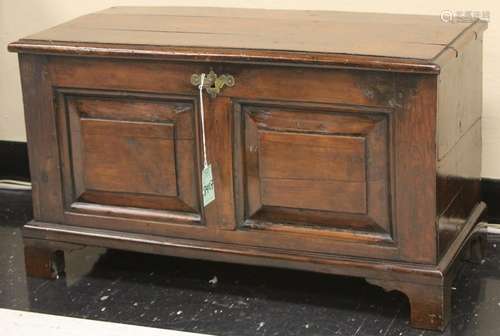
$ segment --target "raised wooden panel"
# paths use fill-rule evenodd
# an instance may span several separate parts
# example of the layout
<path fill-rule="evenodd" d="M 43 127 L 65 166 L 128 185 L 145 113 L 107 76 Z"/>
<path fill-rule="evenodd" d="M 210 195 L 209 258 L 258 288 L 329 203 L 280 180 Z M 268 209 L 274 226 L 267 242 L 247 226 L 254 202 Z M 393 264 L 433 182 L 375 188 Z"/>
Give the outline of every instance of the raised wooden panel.
<path fill-rule="evenodd" d="M 334 236 L 336 230 L 347 230 L 360 233 L 379 234 L 387 239 L 393 235 L 390 208 L 390 159 L 389 150 L 391 145 L 390 112 L 368 111 L 364 108 L 349 108 L 326 105 L 310 105 L 243 103 L 236 109 L 235 126 L 235 158 L 238 162 L 235 166 L 236 185 L 242 194 L 239 205 L 238 226 L 259 229 L 270 229 L 274 225 L 289 227 L 291 233 L 298 227 L 312 227 L 312 231 L 324 235 L 326 230 Z"/>
<path fill-rule="evenodd" d="M 174 126 L 169 124 L 147 123 L 101 120 L 81 119 L 83 170 L 84 185 L 88 189 L 115 192 L 137 193 L 170 196 L 177 196 L 176 175 L 176 166 L 173 133 Z"/>
<path fill-rule="evenodd" d="M 349 183 L 333 181 L 317 181 L 305 179 L 301 180 L 285 179 L 269 179 L 263 178 L 261 182 L 262 194 L 262 203 L 266 205 L 303 209 L 346 212 L 347 213 L 364 213 L 366 210 L 366 202 L 365 183 Z M 349 197 L 338 197 L 341 195 L 353 195 Z"/>
<path fill-rule="evenodd" d="M 299 133 L 267 131 L 259 131 L 260 151 L 260 161 L 261 177 L 270 179 L 277 178 L 322 180 L 353 181 L 365 181 L 365 142 L 363 137 Z M 314 162 L 315 169 L 310 169 L 310 162 Z M 294 161 L 294 165 L 289 164 Z"/>
<path fill-rule="evenodd" d="M 62 156 L 65 163 L 63 171 L 66 182 L 65 199 L 66 208 L 72 211 L 90 213 L 101 213 L 113 216 L 145 218 L 149 216 L 158 220 L 167 220 L 192 224 L 201 222 L 200 215 L 195 128 L 194 102 L 189 99 L 154 95 L 127 93 L 127 94 L 95 90 L 59 90 L 59 124 Z M 129 208 L 138 209 L 132 212 Z"/>
<path fill-rule="evenodd" d="M 365 191 L 365 147 L 364 138 L 358 137 L 266 131 L 260 131 L 259 136 L 259 142 L 260 150 L 259 154 L 260 178 L 262 203 L 267 205 L 332 211 L 355 212 L 362 213 L 366 212 Z M 337 194 L 349 194 L 354 196 L 350 201 L 348 197 L 333 197 Z"/>

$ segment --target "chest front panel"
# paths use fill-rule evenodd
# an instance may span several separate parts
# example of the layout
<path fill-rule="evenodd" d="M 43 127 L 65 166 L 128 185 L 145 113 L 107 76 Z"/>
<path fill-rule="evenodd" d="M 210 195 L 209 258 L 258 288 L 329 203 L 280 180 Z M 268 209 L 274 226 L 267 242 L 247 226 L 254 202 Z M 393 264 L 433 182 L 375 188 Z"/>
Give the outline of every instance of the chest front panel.
<path fill-rule="evenodd" d="M 145 209 L 151 209 L 150 217 L 165 220 L 175 220 L 179 211 L 194 224 L 201 224 L 198 187 L 197 164 L 197 154 L 194 101 L 180 97 L 117 92 L 101 90 L 93 90 L 57 89 L 58 125 L 60 133 L 61 154 L 67 164 L 63 170 L 66 205 L 69 209 L 99 212 L 106 211 L 119 215 L 132 215 L 131 207 L 135 209 L 140 217 L 146 215 Z"/>
<path fill-rule="evenodd" d="M 432 148 L 414 141 L 424 133 L 434 131 L 412 123 L 415 118 L 433 120 L 432 109 L 423 113 L 413 105 L 421 85 L 432 85 L 428 78 L 398 78 L 395 74 L 370 71 L 273 66 L 176 62 L 131 61 L 112 59 L 88 59 L 68 57 L 51 57 L 48 66 L 54 97 L 55 128 L 61 170 L 64 221 L 69 224 L 195 239 L 311 253 L 334 254 L 414 261 L 433 260 L 432 251 L 428 255 L 415 251 L 414 237 L 431 235 L 433 212 L 409 220 L 394 201 L 411 186 L 403 177 L 404 167 L 425 165 L 434 153 Z M 236 85 L 223 88 L 214 99 L 204 92 L 205 127 L 207 158 L 212 168 L 216 200 L 205 207 L 201 201 L 201 173 L 203 166 L 199 90 L 189 81 L 193 74 L 207 73 L 211 69 L 218 74 L 232 74 Z M 411 159 L 407 143 L 415 147 L 421 160 Z M 432 179 L 432 171 L 428 170 L 418 177 L 426 184 Z M 417 198 L 412 200 L 430 209 L 433 200 Z"/>
<path fill-rule="evenodd" d="M 331 105 L 283 104 L 258 105 L 250 103 L 239 105 L 235 117 L 235 154 L 239 163 L 235 176 L 241 176 L 239 183 L 243 211 L 238 223 L 244 227 L 273 229 L 275 225 L 293 231 L 308 228 L 321 234 L 335 234 L 340 230 L 378 235 L 383 239 L 392 240 L 392 226 L 389 207 L 390 173 L 389 149 L 391 144 L 390 113 L 363 112 L 352 107 L 335 107 Z"/>

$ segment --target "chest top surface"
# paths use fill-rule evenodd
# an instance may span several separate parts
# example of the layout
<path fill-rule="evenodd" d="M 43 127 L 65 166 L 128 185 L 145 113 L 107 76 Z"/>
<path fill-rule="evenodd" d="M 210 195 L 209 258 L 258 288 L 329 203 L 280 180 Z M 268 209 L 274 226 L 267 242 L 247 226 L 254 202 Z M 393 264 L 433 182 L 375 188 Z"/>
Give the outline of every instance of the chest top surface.
<path fill-rule="evenodd" d="M 486 28 L 486 23 L 479 20 L 467 22 L 446 23 L 438 16 L 342 12 L 330 11 L 277 10 L 197 7 L 115 7 L 87 15 L 30 36 L 10 45 L 10 51 L 44 51 L 64 53 L 101 53 L 107 49 L 108 53 L 128 52 L 135 55 L 175 55 L 188 54 L 192 56 L 250 59 L 272 58 L 279 61 L 340 63 L 346 65 L 355 65 L 363 60 L 375 62 L 381 67 L 390 68 L 398 63 L 432 69 L 436 59 L 455 42 L 469 32 L 471 39 Z"/>

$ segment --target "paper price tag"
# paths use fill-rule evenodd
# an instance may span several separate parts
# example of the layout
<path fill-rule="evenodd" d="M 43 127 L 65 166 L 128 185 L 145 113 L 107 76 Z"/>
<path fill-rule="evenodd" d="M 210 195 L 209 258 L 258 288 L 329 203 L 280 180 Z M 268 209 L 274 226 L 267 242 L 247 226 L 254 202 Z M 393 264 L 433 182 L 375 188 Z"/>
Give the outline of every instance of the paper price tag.
<path fill-rule="evenodd" d="M 215 191 L 213 178 L 211 165 L 210 164 L 206 166 L 205 166 L 202 171 L 202 187 L 203 203 L 204 207 L 205 207 L 213 201 L 215 200 Z"/>

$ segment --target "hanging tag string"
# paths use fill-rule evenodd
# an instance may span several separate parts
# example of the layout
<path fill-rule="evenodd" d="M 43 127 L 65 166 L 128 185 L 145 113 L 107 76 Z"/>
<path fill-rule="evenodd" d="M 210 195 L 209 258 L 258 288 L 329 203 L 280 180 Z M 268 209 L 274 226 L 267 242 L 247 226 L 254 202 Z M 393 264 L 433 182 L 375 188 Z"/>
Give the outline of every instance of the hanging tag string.
<path fill-rule="evenodd" d="M 204 113 L 203 92 L 203 88 L 205 77 L 205 73 L 201 73 L 200 85 L 197 87 L 199 88 L 200 104 L 201 121 L 202 131 L 203 154 L 204 163 L 204 167 L 208 167 L 207 156 L 206 145 L 205 126 Z"/>

